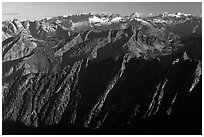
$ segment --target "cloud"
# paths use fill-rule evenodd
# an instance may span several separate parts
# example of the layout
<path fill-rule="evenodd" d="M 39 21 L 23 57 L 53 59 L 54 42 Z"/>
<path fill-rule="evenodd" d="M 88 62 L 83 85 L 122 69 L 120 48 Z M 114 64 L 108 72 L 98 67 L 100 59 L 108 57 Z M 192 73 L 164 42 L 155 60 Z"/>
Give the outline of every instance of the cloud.
<path fill-rule="evenodd" d="M 2 13 L 3 16 L 7 16 L 14 15 L 19 15 L 19 13 L 15 12 L 13 13 Z"/>

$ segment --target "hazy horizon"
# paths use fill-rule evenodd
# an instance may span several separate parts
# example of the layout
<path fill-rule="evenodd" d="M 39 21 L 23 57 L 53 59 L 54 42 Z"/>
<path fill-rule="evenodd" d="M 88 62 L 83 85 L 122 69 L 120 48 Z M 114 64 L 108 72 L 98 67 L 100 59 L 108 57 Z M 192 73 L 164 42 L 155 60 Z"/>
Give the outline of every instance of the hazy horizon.
<path fill-rule="evenodd" d="M 2 19 L 5 20 L 9 20 L 15 18 L 22 20 L 37 20 L 49 17 L 52 17 L 62 15 L 69 15 L 79 13 L 89 13 L 93 12 L 97 13 L 106 12 L 107 14 L 118 13 L 124 16 L 125 15 L 129 15 L 134 12 L 142 13 L 144 17 L 145 16 L 152 15 L 157 15 L 165 12 L 172 13 L 180 12 L 189 13 L 198 16 L 202 15 L 202 3 L 200 2 L 3 2 L 2 5 Z"/>

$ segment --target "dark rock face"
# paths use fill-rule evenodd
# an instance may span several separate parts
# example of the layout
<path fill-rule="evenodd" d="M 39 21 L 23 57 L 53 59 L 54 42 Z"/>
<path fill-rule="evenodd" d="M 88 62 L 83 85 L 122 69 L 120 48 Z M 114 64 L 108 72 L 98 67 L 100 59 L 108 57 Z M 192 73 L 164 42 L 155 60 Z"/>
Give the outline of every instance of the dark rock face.
<path fill-rule="evenodd" d="M 198 31 L 185 36 L 171 31 L 167 25 L 162 29 L 157 28 L 152 20 L 145 19 L 141 22 L 135 19 L 135 23 L 131 20 L 126 19 L 126 28 L 121 28 L 121 22 L 115 23 L 116 28 L 110 29 L 114 24 L 91 27 L 83 31 L 75 31 L 53 22 L 45 20 L 32 22 L 21 22 L 16 20 L 12 22 L 3 22 L 3 61 L 2 65 L 3 75 L 2 108 L 3 134 L 201 134 L 202 120 L 202 46 L 202 34 Z M 83 15 L 78 22 L 82 23 L 92 16 L 91 14 L 86 16 Z M 75 28 L 78 18 L 73 15 Z M 65 22 L 69 22 L 68 18 L 58 18 Z M 181 25 L 186 23 L 179 20 Z"/>

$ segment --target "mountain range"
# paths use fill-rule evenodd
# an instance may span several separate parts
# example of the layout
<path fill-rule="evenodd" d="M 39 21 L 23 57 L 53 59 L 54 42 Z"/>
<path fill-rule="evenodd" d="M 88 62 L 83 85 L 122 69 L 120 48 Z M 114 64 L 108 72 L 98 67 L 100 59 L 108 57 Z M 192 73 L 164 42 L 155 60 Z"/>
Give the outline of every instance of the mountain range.
<path fill-rule="evenodd" d="M 59 16 L 55 17 L 32 21 L 26 20 L 22 21 L 17 19 L 2 22 L 2 118 L 3 124 L 2 133 L 5 134 L 202 134 L 202 128 L 202 17 L 195 16 L 188 14 L 177 12 L 179 13 L 166 13 L 155 16 L 142 17 L 135 13 L 128 16 L 121 16 L 120 14 L 92 13 Z"/>

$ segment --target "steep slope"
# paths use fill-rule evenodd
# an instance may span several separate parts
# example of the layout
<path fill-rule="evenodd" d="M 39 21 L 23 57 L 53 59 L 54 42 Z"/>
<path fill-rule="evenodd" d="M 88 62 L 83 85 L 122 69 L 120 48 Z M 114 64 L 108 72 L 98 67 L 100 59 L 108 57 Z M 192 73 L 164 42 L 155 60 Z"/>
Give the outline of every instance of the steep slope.
<path fill-rule="evenodd" d="M 96 22 L 89 22 L 92 17 L 102 18 L 102 15 L 92 14 L 70 16 L 62 17 L 32 22 L 22 22 L 15 20 L 17 25 L 13 26 L 11 22 L 3 22 L 3 65 L 2 109 L 3 129 L 3 134 L 201 134 L 202 118 L 202 111 L 201 106 L 202 98 L 201 94 L 202 90 L 201 80 L 202 74 L 202 44 L 201 31 L 192 32 L 187 35 L 181 35 L 182 28 L 178 33 L 171 30 L 168 25 L 164 25 L 162 29 L 155 25 L 154 19 L 159 19 L 155 16 L 153 20 L 137 17 L 123 18 L 119 15 L 105 16 L 111 23 L 97 25 Z M 63 26 L 62 21 L 72 20 L 71 26 Z M 179 28 L 187 22 L 179 22 L 179 26 L 173 25 Z M 97 19 L 98 23 L 103 21 Z M 188 23 L 192 25 L 194 21 Z"/>

